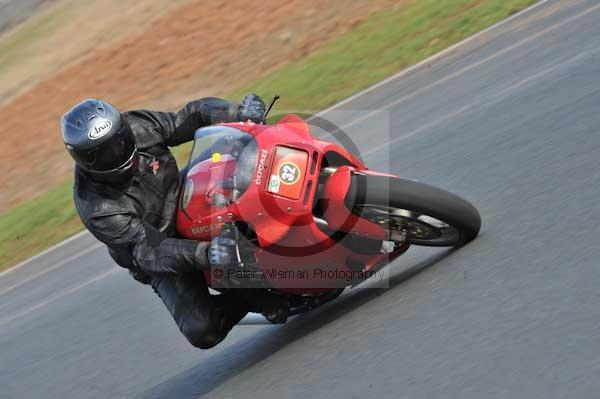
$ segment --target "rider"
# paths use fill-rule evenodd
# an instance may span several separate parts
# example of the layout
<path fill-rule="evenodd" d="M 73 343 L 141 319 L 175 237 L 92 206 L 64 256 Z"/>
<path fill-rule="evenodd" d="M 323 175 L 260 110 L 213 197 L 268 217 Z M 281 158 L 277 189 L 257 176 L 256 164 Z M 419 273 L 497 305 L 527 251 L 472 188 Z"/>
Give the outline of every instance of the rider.
<path fill-rule="evenodd" d="M 67 150 L 75 161 L 74 201 L 78 213 L 86 228 L 99 240 L 106 244 L 113 259 L 121 266 L 127 268 L 136 280 L 151 285 L 169 310 L 181 331 L 193 346 L 208 349 L 223 340 L 232 327 L 250 311 L 261 312 L 274 322 L 284 322 L 287 315 L 287 304 L 275 298 L 263 298 L 257 300 L 249 289 L 232 290 L 220 295 L 210 295 L 203 272 L 212 266 L 230 264 L 235 257 L 235 241 L 219 236 L 210 243 L 177 238 L 175 230 L 175 216 L 180 186 L 180 179 L 175 159 L 168 148 L 192 140 L 198 128 L 216 123 L 239 121 L 264 122 L 265 104 L 257 95 L 245 96 L 240 106 L 221 99 L 209 97 L 190 102 L 177 113 L 138 110 L 121 113 L 109 103 L 96 99 L 84 100 L 65 113 L 61 119 L 62 137 Z"/>

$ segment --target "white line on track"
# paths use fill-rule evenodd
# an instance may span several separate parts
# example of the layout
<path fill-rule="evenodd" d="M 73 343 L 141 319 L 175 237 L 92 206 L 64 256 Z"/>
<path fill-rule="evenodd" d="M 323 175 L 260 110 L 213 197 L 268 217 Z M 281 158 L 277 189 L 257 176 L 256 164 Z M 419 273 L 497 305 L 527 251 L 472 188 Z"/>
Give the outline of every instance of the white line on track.
<path fill-rule="evenodd" d="M 113 266 L 112 268 L 100 274 L 77 285 L 59 292 L 34 305 L 32 305 L 18 312 L 0 319 L 0 327 L 52 303 L 59 299 L 71 294 L 84 288 L 89 285 L 107 277 L 112 274 L 123 269 L 116 266 Z"/>
<path fill-rule="evenodd" d="M 39 272 L 31 275 L 16 283 L 1 290 L 0 291 L 0 296 L 4 295 L 21 286 L 35 279 L 59 268 L 67 264 L 72 261 L 81 257 L 103 246 L 103 244 L 99 243 L 95 243 L 95 244 L 87 248 L 80 252 L 62 260 L 62 261 L 51 266 L 43 269 Z"/>
<path fill-rule="evenodd" d="M 587 51 L 573 57 L 566 61 L 558 63 L 547 68 L 530 76 L 520 80 L 500 91 L 496 92 L 482 101 L 478 99 L 433 121 L 422 125 L 418 128 L 406 134 L 397 137 L 385 143 L 376 146 L 362 153 L 363 157 L 368 156 L 391 145 L 423 132 L 429 129 L 466 112 L 474 108 L 481 108 L 496 104 L 507 98 L 514 91 L 519 89 L 536 80 L 561 69 L 568 65 L 580 63 L 582 59 L 597 56 L 599 52 L 597 48 L 595 51 Z"/>
<path fill-rule="evenodd" d="M 599 9 L 600 9 L 600 3 L 567 19 L 555 25 L 549 27 L 493 54 L 479 61 L 469 65 L 461 69 L 438 80 L 420 88 L 404 96 L 394 100 L 384 105 L 379 109 L 362 115 L 347 124 L 343 125 L 341 129 L 346 129 L 376 115 L 382 111 L 398 105 L 421 94 L 468 72 L 511 51 L 521 47 L 533 41 L 546 34 L 558 29 L 583 17 Z"/>
<path fill-rule="evenodd" d="M 374 90 L 384 86 L 395 80 L 399 79 L 422 67 L 432 63 L 439 59 L 443 58 L 457 49 L 467 44 L 480 38 L 484 35 L 494 30 L 530 13 L 553 0 L 541 0 L 513 15 L 492 25 L 485 29 L 474 34 L 451 46 L 446 49 L 439 52 L 426 59 L 419 62 L 359 92 L 315 114 L 320 116 L 344 105 Z"/>
<path fill-rule="evenodd" d="M 4 271 L 0 273 L 0 278 L 13 272 L 19 269 L 27 264 L 40 258 L 57 249 L 90 233 L 86 229 L 72 236 L 67 239 L 62 241 L 31 257 Z"/>

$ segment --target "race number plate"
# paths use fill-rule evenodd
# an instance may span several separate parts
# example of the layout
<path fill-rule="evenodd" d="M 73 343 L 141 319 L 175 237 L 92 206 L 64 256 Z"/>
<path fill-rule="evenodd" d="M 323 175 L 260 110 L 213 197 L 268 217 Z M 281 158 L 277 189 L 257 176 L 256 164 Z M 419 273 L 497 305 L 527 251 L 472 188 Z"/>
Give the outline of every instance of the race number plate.
<path fill-rule="evenodd" d="M 281 146 L 277 146 L 275 151 L 274 160 L 269 175 L 267 191 L 290 199 L 299 199 L 302 192 L 305 178 L 308 159 L 308 154 L 304 151 Z"/>

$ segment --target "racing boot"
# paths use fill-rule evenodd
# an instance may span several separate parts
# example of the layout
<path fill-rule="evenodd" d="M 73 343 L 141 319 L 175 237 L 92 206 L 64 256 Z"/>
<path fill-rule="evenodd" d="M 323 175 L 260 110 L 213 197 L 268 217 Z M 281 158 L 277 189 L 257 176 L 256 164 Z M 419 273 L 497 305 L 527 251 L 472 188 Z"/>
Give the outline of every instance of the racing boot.
<path fill-rule="evenodd" d="M 248 306 L 249 311 L 262 314 L 267 320 L 274 324 L 282 324 L 286 322 L 289 314 L 290 308 L 289 302 L 285 297 L 274 294 L 262 289 L 239 289 L 235 290 L 238 294 Z"/>

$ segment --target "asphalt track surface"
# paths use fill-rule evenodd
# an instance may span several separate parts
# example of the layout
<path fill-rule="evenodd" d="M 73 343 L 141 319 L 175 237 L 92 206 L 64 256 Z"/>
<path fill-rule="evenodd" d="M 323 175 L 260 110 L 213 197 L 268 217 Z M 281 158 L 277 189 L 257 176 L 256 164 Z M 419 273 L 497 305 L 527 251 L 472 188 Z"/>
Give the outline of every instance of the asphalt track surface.
<path fill-rule="evenodd" d="M 596 1 L 548 1 L 431 61 L 342 104 L 343 109 L 384 111 L 350 113 L 358 118 L 346 128 L 370 165 L 446 188 L 471 200 L 480 209 L 484 223 L 479 239 L 458 250 L 412 249 L 392 265 L 389 289 L 353 289 L 331 304 L 279 326 L 251 325 L 237 326 L 224 343 L 210 351 L 195 350 L 184 340 L 157 297 L 110 262 L 105 250 L 85 234 L 0 277 L 0 397 L 5 398 L 154 398 L 236 397 L 544 398 L 597 398 L 600 393 L 600 227 L 600 3 Z"/>

